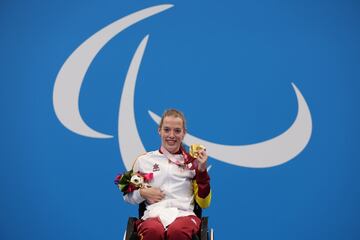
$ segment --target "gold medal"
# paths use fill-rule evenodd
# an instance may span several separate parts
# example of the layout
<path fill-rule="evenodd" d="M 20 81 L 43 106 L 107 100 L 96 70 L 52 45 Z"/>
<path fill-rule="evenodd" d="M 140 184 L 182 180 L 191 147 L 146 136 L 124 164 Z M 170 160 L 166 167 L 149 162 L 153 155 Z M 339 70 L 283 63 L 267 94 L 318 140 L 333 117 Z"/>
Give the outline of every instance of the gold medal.
<path fill-rule="evenodd" d="M 205 146 L 204 146 L 200 144 L 192 144 L 190 147 L 190 152 L 189 152 L 192 157 L 194 158 L 198 158 L 199 156 L 199 151 L 204 150 L 206 150 Z"/>

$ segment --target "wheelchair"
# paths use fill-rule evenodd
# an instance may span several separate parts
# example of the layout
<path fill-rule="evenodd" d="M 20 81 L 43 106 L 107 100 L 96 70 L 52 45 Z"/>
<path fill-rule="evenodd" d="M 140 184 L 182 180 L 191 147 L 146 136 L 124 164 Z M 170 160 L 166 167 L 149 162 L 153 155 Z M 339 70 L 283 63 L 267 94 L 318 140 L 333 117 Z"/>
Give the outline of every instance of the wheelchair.
<path fill-rule="evenodd" d="M 214 234 L 212 229 L 211 228 L 209 232 L 208 225 L 208 217 L 203 217 L 202 214 L 202 209 L 195 201 L 194 212 L 201 220 L 201 225 L 198 233 L 192 236 L 192 240 L 213 240 L 214 238 Z M 139 204 L 138 213 L 138 218 L 134 217 L 129 217 L 128 220 L 126 231 L 124 238 L 126 240 L 139 240 L 137 231 L 135 226 L 135 222 L 142 217 L 146 209 L 146 207 L 145 202 L 143 202 Z"/>

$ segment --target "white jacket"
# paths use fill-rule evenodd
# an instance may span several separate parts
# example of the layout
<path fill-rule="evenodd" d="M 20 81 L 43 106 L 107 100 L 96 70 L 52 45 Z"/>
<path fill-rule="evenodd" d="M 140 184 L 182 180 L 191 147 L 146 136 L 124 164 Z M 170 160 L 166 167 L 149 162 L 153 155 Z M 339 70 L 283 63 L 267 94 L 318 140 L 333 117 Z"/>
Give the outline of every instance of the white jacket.
<path fill-rule="evenodd" d="M 161 201 L 147 206 L 143 217 L 142 218 L 143 220 L 154 217 L 159 217 L 165 228 L 178 217 L 182 216 L 195 215 L 193 211 L 194 207 L 194 194 L 192 181 L 195 176 L 195 170 L 184 169 L 168 160 L 165 155 L 164 155 L 158 151 L 153 151 L 141 156 L 137 159 L 134 168 L 134 172 L 138 171 L 145 174 L 148 173 L 154 173 L 153 178 L 150 184 L 153 187 L 159 188 L 164 192 L 165 196 Z M 145 200 L 140 194 L 139 189 L 125 195 L 124 198 L 128 203 L 138 204 Z M 176 159 L 183 163 L 183 156 L 180 154 L 175 155 Z"/>

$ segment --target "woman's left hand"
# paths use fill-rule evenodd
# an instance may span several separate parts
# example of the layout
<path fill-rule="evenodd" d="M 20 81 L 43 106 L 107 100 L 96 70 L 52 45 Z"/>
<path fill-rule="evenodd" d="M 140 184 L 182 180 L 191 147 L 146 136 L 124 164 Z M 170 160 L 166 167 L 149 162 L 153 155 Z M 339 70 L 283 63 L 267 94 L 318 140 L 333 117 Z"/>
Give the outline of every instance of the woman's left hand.
<path fill-rule="evenodd" d="M 198 158 L 196 159 L 198 163 L 198 170 L 202 172 L 206 170 L 208 157 L 206 151 L 207 150 L 200 150 L 198 153 Z"/>

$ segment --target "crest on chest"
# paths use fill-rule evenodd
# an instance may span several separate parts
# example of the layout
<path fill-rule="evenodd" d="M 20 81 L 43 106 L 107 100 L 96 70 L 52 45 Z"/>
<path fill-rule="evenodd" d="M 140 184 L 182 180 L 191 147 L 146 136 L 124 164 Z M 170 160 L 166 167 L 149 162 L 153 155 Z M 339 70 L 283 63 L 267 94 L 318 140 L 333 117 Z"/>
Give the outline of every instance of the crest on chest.
<path fill-rule="evenodd" d="M 159 164 L 155 163 L 153 166 L 153 172 L 161 171 L 160 170 Z"/>

